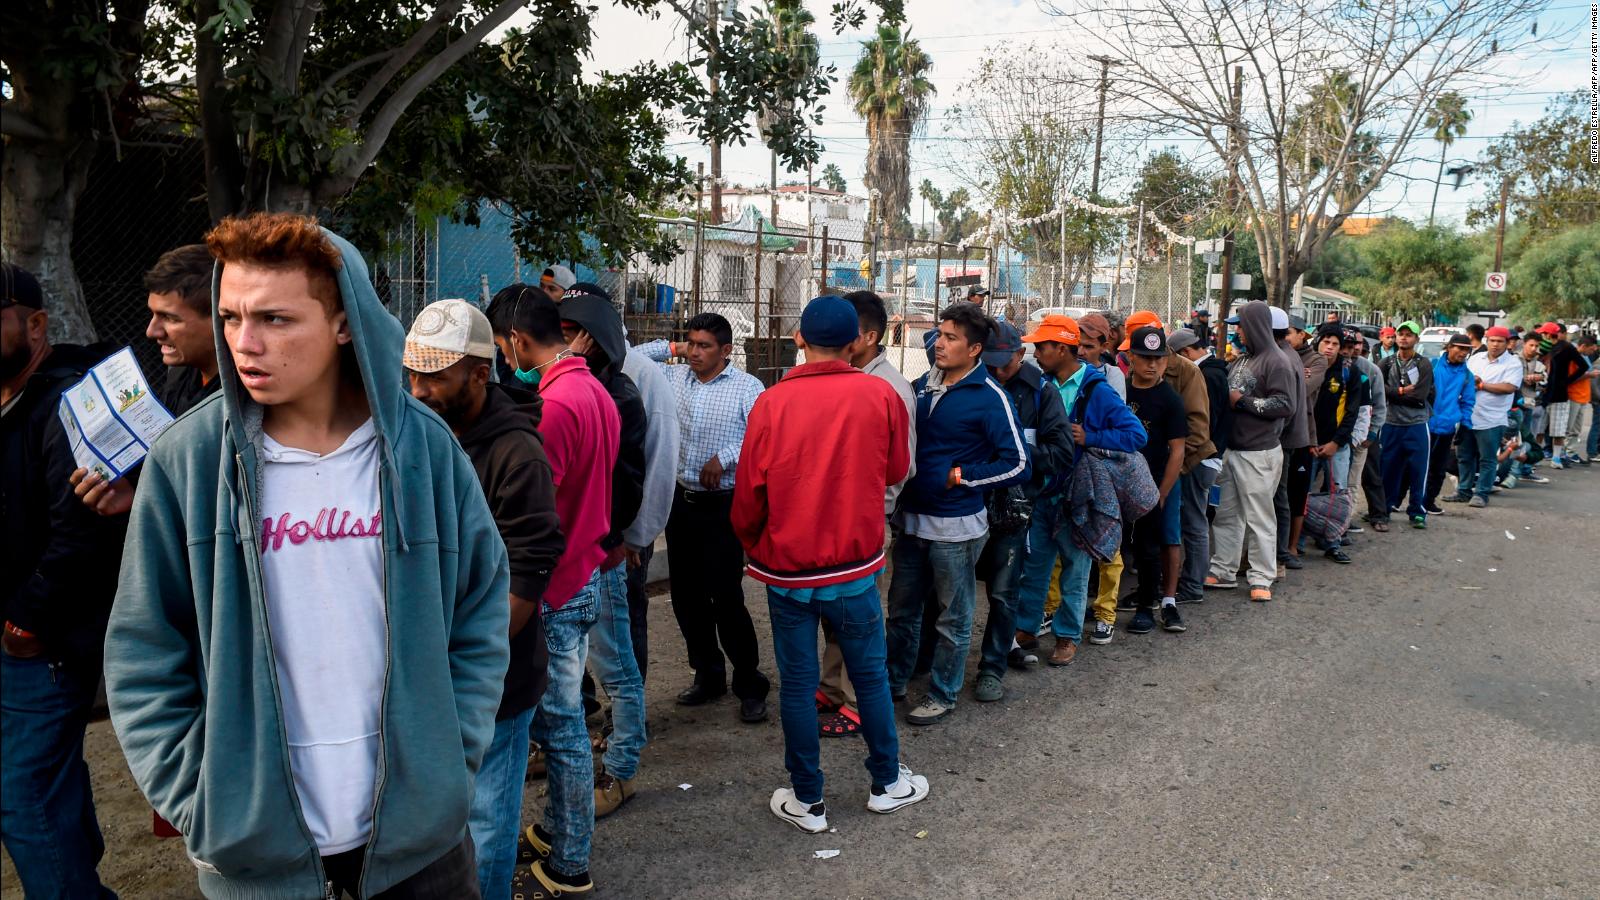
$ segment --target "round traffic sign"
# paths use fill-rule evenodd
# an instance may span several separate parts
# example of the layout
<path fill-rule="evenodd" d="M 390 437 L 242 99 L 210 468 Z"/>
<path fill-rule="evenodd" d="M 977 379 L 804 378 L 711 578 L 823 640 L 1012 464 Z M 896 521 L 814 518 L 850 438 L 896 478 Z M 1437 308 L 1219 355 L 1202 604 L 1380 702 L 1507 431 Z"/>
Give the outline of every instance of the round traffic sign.
<path fill-rule="evenodd" d="M 1490 272 L 1486 274 L 1485 283 L 1485 289 L 1489 291 L 1493 291 L 1497 292 L 1504 291 L 1506 286 L 1506 274 L 1503 272 Z"/>

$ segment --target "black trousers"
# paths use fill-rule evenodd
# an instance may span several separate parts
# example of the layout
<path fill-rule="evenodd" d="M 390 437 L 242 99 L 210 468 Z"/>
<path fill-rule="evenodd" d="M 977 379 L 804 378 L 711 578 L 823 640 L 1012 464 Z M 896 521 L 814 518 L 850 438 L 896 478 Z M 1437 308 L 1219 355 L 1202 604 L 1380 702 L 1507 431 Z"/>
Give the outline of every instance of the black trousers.
<path fill-rule="evenodd" d="M 770 687 L 767 678 L 759 672 L 756 636 L 745 602 L 742 583 L 744 552 L 731 527 L 732 491 L 692 492 L 677 487 L 666 531 L 674 613 L 685 640 L 689 661 L 697 682 L 714 686 L 725 683 L 728 662 L 732 664 L 732 692 L 742 699 L 765 699 Z"/>
<path fill-rule="evenodd" d="M 1359 476 L 1368 511 L 1365 517 L 1368 522 L 1388 522 L 1390 518 L 1389 505 L 1386 498 L 1382 472 L 1382 444 L 1381 433 L 1374 432 L 1373 441 L 1368 450 L 1363 469 Z"/>
<path fill-rule="evenodd" d="M 413 875 L 379 894 L 373 895 L 373 900 L 431 900 L 444 897 L 476 900 L 481 897 L 476 867 L 474 847 L 470 836 L 460 844 Z M 359 887 L 367 848 L 364 846 L 323 858 L 324 870 L 329 883 L 331 897 L 338 898 L 347 893 L 352 898 L 360 898 Z"/>
<path fill-rule="evenodd" d="M 649 600 L 645 590 L 649 567 L 653 557 L 654 545 L 643 548 L 640 552 L 640 566 L 627 569 L 626 579 L 630 634 L 632 640 L 634 653 L 642 680 L 646 677 L 648 665 L 648 617 Z"/>
<path fill-rule="evenodd" d="M 1430 452 L 1428 465 L 1426 506 L 1433 507 L 1442 488 L 1444 480 L 1447 474 L 1455 471 L 1454 446 L 1456 435 L 1453 433 L 1444 435 L 1430 434 Z"/>

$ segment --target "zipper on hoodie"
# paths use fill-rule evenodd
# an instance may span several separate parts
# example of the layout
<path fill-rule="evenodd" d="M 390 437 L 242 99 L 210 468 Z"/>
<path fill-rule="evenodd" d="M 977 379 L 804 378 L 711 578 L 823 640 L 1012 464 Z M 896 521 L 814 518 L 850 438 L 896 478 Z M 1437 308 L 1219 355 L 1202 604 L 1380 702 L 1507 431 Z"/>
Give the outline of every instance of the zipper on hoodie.
<path fill-rule="evenodd" d="M 288 784 L 296 821 L 306 842 L 313 851 L 313 866 L 319 882 L 327 888 L 331 888 L 322 864 L 322 857 L 306 822 L 295 785 L 291 762 L 289 758 L 287 735 L 276 663 L 272 631 L 259 569 L 259 537 L 256 532 L 259 520 L 256 513 L 251 486 L 255 482 L 246 470 L 241 453 L 236 450 L 235 458 L 248 524 L 246 539 L 251 543 L 244 554 L 246 573 L 253 600 L 257 608 L 272 663 L 270 667 L 270 682 L 276 707 L 280 754 L 284 777 Z"/>
<path fill-rule="evenodd" d="M 390 555 L 388 545 L 393 529 L 385 526 L 380 544 L 383 606 L 385 633 L 385 649 L 383 689 L 380 695 L 378 745 L 369 832 L 361 875 L 358 881 L 358 890 L 364 897 L 366 878 L 371 869 L 374 848 L 377 844 L 378 810 L 386 774 L 386 742 L 385 738 L 386 710 L 392 664 L 392 632 L 390 620 L 389 571 Z M 379 460 L 380 511 L 386 524 L 391 520 L 386 501 L 393 478 L 385 461 Z"/>

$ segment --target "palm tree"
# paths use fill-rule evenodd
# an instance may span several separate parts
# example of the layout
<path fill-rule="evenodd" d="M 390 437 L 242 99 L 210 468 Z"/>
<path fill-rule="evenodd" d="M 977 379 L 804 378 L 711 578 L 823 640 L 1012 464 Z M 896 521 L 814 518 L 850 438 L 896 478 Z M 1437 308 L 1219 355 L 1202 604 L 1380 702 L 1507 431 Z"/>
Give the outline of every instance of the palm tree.
<path fill-rule="evenodd" d="M 1441 144 L 1441 157 L 1430 209 L 1428 225 L 1433 226 L 1439 184 L 1442 179 L 1446 154 L 1449 146 L 1466 133 L 1467 127 L 1473 116 L 1466 108 L 1466 99 L 1458 92 L 1450 91 L 1440 95 L 1424 121 L 1424 126 L 1433 129 L 1433 138 Z"/>
<path fill-rule="evenodd" d="M 933 63 L 910 33 L 889 25 L 881 25 L 872 39 L 863 42 L 862 53 L 847 83 L 856 113 L 866 122 L 869 141 L 865 178 L 866 186 L 879 192 L 878 209 L 882 217 L 893 223 L 907 217 L 911 195 L 909 163 L 909 145 L 912 135 L 923 122 L 936 89 L 927 75 Z"/>

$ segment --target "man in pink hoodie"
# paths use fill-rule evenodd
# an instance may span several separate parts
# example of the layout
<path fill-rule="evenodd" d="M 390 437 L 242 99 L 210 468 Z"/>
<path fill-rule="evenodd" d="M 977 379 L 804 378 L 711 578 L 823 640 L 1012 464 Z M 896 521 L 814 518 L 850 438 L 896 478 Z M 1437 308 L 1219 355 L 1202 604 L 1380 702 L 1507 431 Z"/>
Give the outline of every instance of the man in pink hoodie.
<path fill-rule="evenodd" d="M 594 819 L 593 764 L 581 695 L 588 631 L 597 618 L 596 600 L 599 566 L 607 554 L 600 541 L 610 531 L 611 476 L 619 450 L 620 420 L 615 404 L 582 357 L 571 352 L 563 337 L 559 309 L 543 290 L 517 283 L 501 290 L 487 309 L 496 345 L 519 381 L 539 391 L 544 413 L 539 427 L 556 490 L 556 506 L 567 547 L 551 575 L 541 609 L 549 655 L 549 683 L 534 717 L 532 737 L 542 745 L 547 759 L 548 797 L 543 822 L 529 827 L 526 834 L 538 856 L 529 873 L 548 894 L 585 892 L 593 888 L 588 872 Z"/>

